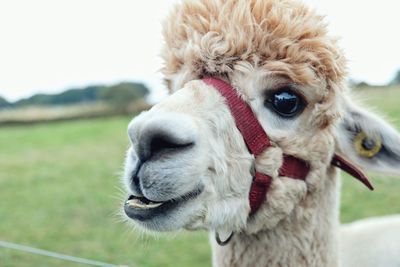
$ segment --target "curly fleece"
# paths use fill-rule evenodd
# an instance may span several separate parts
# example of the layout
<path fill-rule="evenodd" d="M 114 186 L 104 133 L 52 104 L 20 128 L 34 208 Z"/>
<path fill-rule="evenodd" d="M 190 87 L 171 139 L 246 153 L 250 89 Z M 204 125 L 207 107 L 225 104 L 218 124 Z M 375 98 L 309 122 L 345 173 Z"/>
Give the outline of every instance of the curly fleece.
<path fill-rule="evenodd" d="M 300 84 L 311 85 L 318 79 L 325 80 L 328 85 L 341 83 L 346 75 L 346 61 L 341 50 L 337 47 L 337 41 L 327 35 L 327 27 L 322 18 L 300 2 L 287 0 L 192 0 L 184 1 L 173 10 L 164 25 L 165 46 L 162 54 L 165 64 L 162 70 L 169 88 L 172 89 L 172 81 L 176 74 L 184 72 L 188 78 L 201 77 L 207 75 L 228 75 L 234 71 L 235 65 L 242 61 L 250 62 L 254 66 L 260 66 L 275 74 L 283 75 Z"/>

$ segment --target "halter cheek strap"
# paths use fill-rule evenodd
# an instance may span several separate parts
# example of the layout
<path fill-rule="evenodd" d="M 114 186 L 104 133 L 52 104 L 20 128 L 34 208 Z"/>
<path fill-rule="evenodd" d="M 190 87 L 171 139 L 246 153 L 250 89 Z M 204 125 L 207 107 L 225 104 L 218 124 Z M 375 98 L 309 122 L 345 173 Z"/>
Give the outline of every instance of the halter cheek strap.
<path fill-rule="evenodd" d="M 234 118 L 237 127 L 241 133 L 249 151 L 256 158 L 268 148 L 272 146 L 269 138 L 256 117 L 249 105 L 238 95 L 236 90 L 229 84 L 222 80 L 212 77 L 210 78 L 204 78 L 203 82 L 215 88 L 225 99 Z M 254 214 L 265 200 L 269 188 L 273 177 L 255 170 L 255 173 L 249 195 L 249 201 L 251 210 L 249 214 Z M 279 176 L 289 177 L 293 179 L 305 180 L 310 170 L 308 163 L 294 156 L 283 154 L 283 163 L 279 170 Z M 340 168 L 356 178 L 372 190 L 372 186 L 363 172 L 339 155 L 335 155 L 332 161 L 332 165 Z"/>

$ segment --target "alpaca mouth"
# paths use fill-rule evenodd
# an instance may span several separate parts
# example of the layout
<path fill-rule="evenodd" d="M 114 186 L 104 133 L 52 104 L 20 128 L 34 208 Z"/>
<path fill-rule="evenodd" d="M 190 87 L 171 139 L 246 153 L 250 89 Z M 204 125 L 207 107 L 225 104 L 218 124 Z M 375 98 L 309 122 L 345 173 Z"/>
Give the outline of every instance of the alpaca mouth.
<path fill-rule="evenodd" d="M 200 195 L 204 188 L 198 188 L 180 197 L 166 201 L 162 202 L 153 201 L 146 198 L 147 197 L 130 195 L 124 204 L 124 210 L 127 216 L 132 219 L 142 221 L 148 220 L 158 216 L 166 215 L 167 212 L 195 198 Z"/>

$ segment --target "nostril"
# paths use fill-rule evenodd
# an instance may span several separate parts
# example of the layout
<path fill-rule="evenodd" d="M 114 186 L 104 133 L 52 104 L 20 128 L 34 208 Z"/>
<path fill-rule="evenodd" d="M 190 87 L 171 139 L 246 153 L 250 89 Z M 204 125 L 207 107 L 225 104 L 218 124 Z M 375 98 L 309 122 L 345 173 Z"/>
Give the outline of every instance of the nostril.
<path fill-rule="evenodd" d="M 191 146 L 195 143 L 191 142 L 185 142 L 174 140 L 172 137 L 164 135 L 156 135 L 151 139 L 150 146 L 150 154 L 153 155 L 164 151 L 171 150 L 178 150 L 186 148 Z"/>
<path fill-rule="evenodd" d="M 138 196 L 142 196 L 143 194 L 140 185 L 139 176 L 139 172 L 143 163 L 139 160 L 136 166 L 134 171 L 132 173 L 131 177 L 131 181 L 135 189 L 136 193 Z"/>

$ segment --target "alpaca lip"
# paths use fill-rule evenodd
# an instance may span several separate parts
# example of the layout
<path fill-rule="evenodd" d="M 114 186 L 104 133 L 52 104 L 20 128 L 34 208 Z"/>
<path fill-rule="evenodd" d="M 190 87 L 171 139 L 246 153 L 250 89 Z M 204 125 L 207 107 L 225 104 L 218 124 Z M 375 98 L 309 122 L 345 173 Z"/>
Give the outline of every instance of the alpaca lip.
<path fill-rule="evenodd" d="M 158 202 L 152 201 L 144 197 L 139 197 L 131 195 L 127 199 L 124 204 L 124 210 L 126 215 L 130 218 L 136 220 L 143 221 L 152 219 L 158 216 L 166 216 L 167 212 L 181 205 L 185 202 L 195 198 L 203 192 L 203 187 L 200 187 L 178 198 L 173 199 L 163 202 Z"/>

